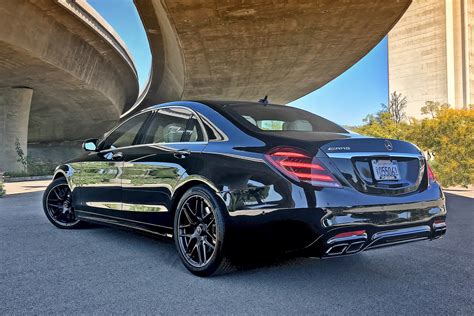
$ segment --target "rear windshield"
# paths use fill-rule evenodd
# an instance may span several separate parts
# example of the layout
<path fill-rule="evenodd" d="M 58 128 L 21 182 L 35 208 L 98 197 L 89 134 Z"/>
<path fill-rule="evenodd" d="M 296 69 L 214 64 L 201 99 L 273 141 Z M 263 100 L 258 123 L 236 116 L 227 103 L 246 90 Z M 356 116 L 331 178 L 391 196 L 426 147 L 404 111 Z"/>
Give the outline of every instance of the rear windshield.
<path fill-rule="evenodd" d="M 282 131 L 317 132 L 349 133 L 348 131 L 336 124 L 319 116 L 303 110 L 288 106 L 254 104 L 250 103 L 248 104 L 229 104 L 224 107 L 226 111 L 240 123 L 248 127 L 255 128 L 261 131 L 268 131 L 275 132 Z"/>

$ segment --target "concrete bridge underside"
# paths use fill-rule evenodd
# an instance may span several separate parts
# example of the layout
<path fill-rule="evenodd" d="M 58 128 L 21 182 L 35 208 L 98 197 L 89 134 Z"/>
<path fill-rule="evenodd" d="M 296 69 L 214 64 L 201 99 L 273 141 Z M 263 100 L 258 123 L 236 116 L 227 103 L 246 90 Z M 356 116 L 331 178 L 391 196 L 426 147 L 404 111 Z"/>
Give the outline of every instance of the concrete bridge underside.
<path fill-rule="evenodd" d="M 322 86 L 346 70 L 373 48 L 388 32 L 409 6 L 411 0 L 348 0 L 340 1 L 330 0 L 272 1 L 251 0 L 207 1 L 179 0 L 134 0 L 145 27 L 150 43 L 153 56 L 153 70 L 149 93 L 143 102 L 143 106 L 164 101 L 180 99 L 211 99 L 218 98 L 238 100 L 257 100 L 268 93 L 271 102 L 286 103 L 302 96 Z"/>
<path fill-rule="evenodd" d="M 0 5 L 0 169 L 11 171 L 19 171 L 23 167 L 17 162 L 16 143 L 26 152 L 27 145 L 39 154 L 46 158 L 51 154 L 47 151 L 41 153 L 42 144 L 48 143 L 47 149 L 54 142 L 71 142 L 99 135 L 116 123 L 122 113 L 135 103 L 138 93 L 138 84 L 135 70 L 95 31 L 61 5 L 61 1 L 41 0 L 3 0 Z M 71 2 L 62 1 L 66 6 Z"/>
<path fill-rule="evenodd" d="M 322 86 L 346 70 L 373 48 L 388 32 L 408 7 L 412 0 L 321 0 L 281 1 L 253 0 L 203 1 L 185 0 L 134 0 L 145 27 L 153 55 L 151 79 L 144 99 L 139 108 L 165 101 L 184 99 L 217 99 L 256 100 L 267 94 L 272 102 L 283 103 L 296 99 Z M 79 140 L 100 135 L 119 120 L 137 100 L 138 92 L 137 76 L 133 64 L 126 60 L 118 47 L 105 40 L 106 36 L 79 18 L 85 15 L 87 21 L 98 19 L 84 10 L 85 1 L 61 0 L 2 0 L 0 4 L 0 144 L 0 170 L 20 170 L 21 166 L 16 160 L 15 142 L 25 151 L 28 143 L 29 154 L 59 160 L 71 157 L 66 145 L 69 141 L 76 147 Z"/>

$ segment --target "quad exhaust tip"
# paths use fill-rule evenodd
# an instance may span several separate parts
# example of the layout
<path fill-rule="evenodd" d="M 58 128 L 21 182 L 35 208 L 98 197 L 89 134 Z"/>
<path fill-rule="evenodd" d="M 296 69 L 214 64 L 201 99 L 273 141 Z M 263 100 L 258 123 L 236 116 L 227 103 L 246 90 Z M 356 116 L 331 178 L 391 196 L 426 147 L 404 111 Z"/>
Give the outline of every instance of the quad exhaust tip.
<path fill-rule="evenodd" d="M 445 220 L 434 220 L 432 227 L 427 225 L 403 228 L 391 230 L 380 231 L 372 235 L 370 243 L 368 240 L 368 236 L 365 230 L 358 230 L 340 233 L 328 239 L 326 243 L 329 247 L 325 253 L 326 256 L 333 256 L 356 253 L 366 249 L 397 244 L 426 239 L 435 239 L 441 237 L 446 231 L 446 225 Z"/>
<path fill-rule="evenodd" d="M 350 254 L 358 252 L 362 250 L 367 240 L 367 234 L 365 230 L 357 230 L 348 232 L 340 233 L 329 239 L 327 242 L 328 245 L 333 245 L 326 251 L 326 255 L 332 256 L 346 254 Z"/>

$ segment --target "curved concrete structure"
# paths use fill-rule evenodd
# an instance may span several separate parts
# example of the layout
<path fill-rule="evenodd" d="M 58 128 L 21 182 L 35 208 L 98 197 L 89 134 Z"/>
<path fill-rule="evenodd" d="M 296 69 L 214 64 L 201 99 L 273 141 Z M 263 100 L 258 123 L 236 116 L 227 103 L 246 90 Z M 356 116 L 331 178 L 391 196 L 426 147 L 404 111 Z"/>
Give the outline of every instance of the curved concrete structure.
<path fill-rule="evenodd" d="M 286 103 L 302 96 L 322 86 L 346 70 L 373 48 L 388 32 L 409 6 L 411 0 L 378 1 L 372 0 L 351 0 L 252 1 L 231 0 L 226 1 L 160 0 L 134 0 L 148 35 L 153 57 L 153 70 L 151 88 L 142 106 L 177 99 L 212 99 L 257 100 L 268 94 L 271 101 L 277 103 Z"/>
<path fill-rule="evenodd" d="M 26 142 L 36 148 L 41 147 L 42 142 L 53 142 L 74 141 L 99 135 L 116 123 L 122 113 L 128 110 L 134 103 L 138 95 L 138 84 L 137 75 L 132 58 L 120 38 L 107 23 L 84 1 L 60 0 L 3 0 L 0 4 L 0 114 L 0 143 L 14 144 L 16 140 L 11 138 L 17 135 L 23 150 L 26 151 Z M 0 169 L 9 170 L 18 170 L 18 164 L 12 160 L 11 145 L 0 150 Z M 25 89 L 32 92 L 31 103 L 28 107 L 29 111 L 17 111 L 17 105 L 25 102 L 23 97 Z M 15 120 L 8 119 L 13 112 L 16 116 Z"/>

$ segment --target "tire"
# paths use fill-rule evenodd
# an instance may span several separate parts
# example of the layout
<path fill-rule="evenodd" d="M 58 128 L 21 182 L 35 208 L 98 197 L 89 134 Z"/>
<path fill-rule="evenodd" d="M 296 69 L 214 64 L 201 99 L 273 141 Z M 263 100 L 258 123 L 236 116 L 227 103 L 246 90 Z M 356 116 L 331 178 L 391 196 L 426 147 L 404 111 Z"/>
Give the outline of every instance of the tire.
<path fill-rule="evenodd" d="M 207 276 L 227 273 L 233 270 L 233 265 L 226 255 L 225 246 L 226 227 L 225 214 L 226 210 L 225 206 L 211 190 L 202 184 L 188 189 L 181 198 L 175 211 L 174 224 L 174 240 L 180 258 L 186 268 L 192 273 L 199 276 Z M 213 222 L 211 215 L 215 218 Z"/>
<path fill-rule="evenodd" d="M 46 188 L 43 197 L 43 208 L 46 216 L 51 223 L 57 227 L 63 229 L 75 229 L 83 226 L 83 222 L 82 222 L 76 218 L 72 204 L 72 198 L 70 189 L 66 179 L 63 177 L 56 179 Z"/>

